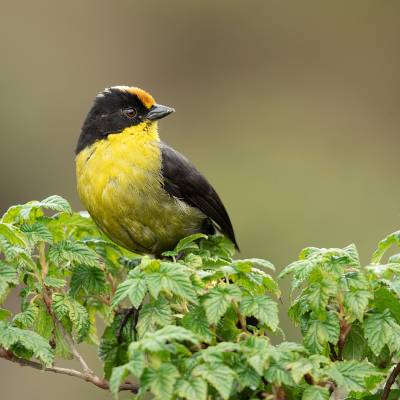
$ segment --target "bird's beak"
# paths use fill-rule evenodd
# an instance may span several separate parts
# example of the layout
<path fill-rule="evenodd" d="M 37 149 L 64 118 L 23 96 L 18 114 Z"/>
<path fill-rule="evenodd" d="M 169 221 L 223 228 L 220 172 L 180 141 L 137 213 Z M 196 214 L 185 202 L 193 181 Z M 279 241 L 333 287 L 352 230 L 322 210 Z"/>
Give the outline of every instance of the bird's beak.
<path fill-rule="evenodd" d="M 150 108 L 150 109 L 148 113 L 147 113 L 145 117 L 147 120 L 154 121 L 165 117 L 175 111 L 175 109 L 167 106 L 156 104 Z"/>

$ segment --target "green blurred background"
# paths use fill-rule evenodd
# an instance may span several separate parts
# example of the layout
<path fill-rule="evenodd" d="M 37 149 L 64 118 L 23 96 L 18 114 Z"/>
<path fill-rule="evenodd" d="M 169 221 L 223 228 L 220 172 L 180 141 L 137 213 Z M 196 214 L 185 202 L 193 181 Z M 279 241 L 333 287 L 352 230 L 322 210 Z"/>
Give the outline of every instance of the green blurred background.
<path fill-rule="evenodd" d="M 75 190 L 74 151 L 81 124 L 96 93 L 105 87 L 117 84 L 136 85 L 150 91 L 160 103 L 174 106 L 178 112 L 159 123 L 162 138 L 192 159 L 218 190 L 231 215 L 243 256 L 268 258 L 280 269 L 296 257 L 300 249 L 306 246 L 343 246 L 356 241 L 365 262 L 376 242 L 386 234 L 399 228 L 400 188 L 398 181 L 400 135 L 400 1 L 373 1 L 182 1 L 87 0 L 81 1 L 40 0 L 12 2 L 0 0 L 0 206 L 1 212 L 13 204 L 57 194 L 67 197 L 76 209 L 81 209 Z M 0 360 L 0 385 L 3 399 L 109 399 L 110 395 L 82 382 L 63 376 L 56 376 L 15 366 Z M 96 360 L 94 351 L 85 349 L 90 357 Z"/>

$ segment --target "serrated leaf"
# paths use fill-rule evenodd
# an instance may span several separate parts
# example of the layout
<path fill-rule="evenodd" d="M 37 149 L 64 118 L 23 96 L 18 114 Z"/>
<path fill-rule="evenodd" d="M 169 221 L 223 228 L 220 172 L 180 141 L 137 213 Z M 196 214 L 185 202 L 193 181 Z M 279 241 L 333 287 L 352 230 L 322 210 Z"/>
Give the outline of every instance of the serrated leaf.
<path fill-rule="evenodd" d="M 283 384 L 291 386 L 295 385 L 294 384 L 294 382 L 291 376 L 285 368 L 279 364 L 274 363 L 269 366 L 267 370 L 265 371 L 264 376 L 268 381 L 279 386 Z"/>
<path fill-rule="evenodd" d="M 369 376 L 373 376 L 379 374 L 376 368 L 371 364 L 365 361 L 363 362 L 351 361 L 335 362 L 329 367 L 327 369 L 327 374 L 336 382 L 338 386 L 344 387 L 348 392 L 354 391 L 355 392 L 360 392 L 366 389 L 366 380 Z"/>
<path fill-rule="evenodd" d="M 44 283 L 47 287 L 52 288 L 63 288 L 66 284 L 66 280 L 49 276 L 46 276 Z"/>
<path fill-rule="evenodd" d="M 182 326 L 190 330 L 198 335 L 203 342 L 210 343 L 212 339 L 212 334 L 208 322 L 205 311 L 203 307 L 199 305 L 190 310 L 189 313 L 185 314 L 182 320 Z"/>
<path fill-rule="evenodd" d="M 364 337 L 363 332 L 360 326 L 356 324 L 353 324 L 350 331 L 346 337 L 345 344 L 343 350 L 343 358 L 346 360 L 356 360 L 360 361 L 364 358 L 364 354 L 367 347 L 367 343 Z"/>
<path fill-rule="evenodd" d="M 85 293 L 90 294 L 103 294 L 106 290 L 106 286 L 105 273 L 97 266 L 93 266 L 89 265 L 79 264 L 73 269 L 70 284 L 70 294 L 75 297 L 81 290 Z"/>
<path fill-rule="evenodd" d="M 147 287 L 146 282 L 145 275 L 141 270 L 135 269 L 130 272 L 127 279 L 119 285 L 114 295 L 112 302 L 112 308 L 114 308 L 119 304 L 127 297 L 129 298 L 135 308 L 137 309 L 142 302 L 147 291 Z"/>
<path fill-rule="evenodd" d="M 397 231 L 390 234 L 384 238 L 384 239 L 379 242 L 378 247 L 373 254 L 371 260 L 371 262 L 375 264 L 379 264 L 383 256 L 386 252 L 393 244 L 397 244 L 397 246 L 400 242 L 400 231 Z"/>
<path fill-rule="evenodd" d="M 391 291 L 384 287 L 382 287 L 375 291 L 374 296 L 372 307 L 377 310 L 383 312 L 387 309 L 390 310 L 391 314 L 396 320 L 400 325 L 400 303 L 398 299 Z"/>
<path fill-rule="evenodd" d="M 23 329 L 31 328 L 33 325 L 38 315 L 38 310 L 39 312 L 37 305 L 33 303 L 30 303 L 23 312 L 19 313 L 14 316 L 13 323 L 16 326 Z"/>
<path fill-rule="evenodd" d="M 303 400 L 329 400 L 330 394 L 328 389 L 326 388 L 321 387 L 317 386 L 309 386 L 311 387 L 307 387 L 303 394 L 302 399 Z"/>
<path fill-rule="evenodd" d="M 198 344 L 198 340 L 196 336 L 190 331 L 182 327 L 170 325 L 158 330 L 154 332 L 149 332 L 145 334 L 142 339 L 138 342 L 134 342 L 134 347 L 129 350 L 132 354 L 139 345 L 141 349 L 151 352 L 160 352 L 165 349 L 164 345 L 168 342 L 177 341 L 185 341 L 190 342 L 194 344 Z"/>
<path fill-rule="evenodd" d="M 130 352 L 130 361 L 127 365 L 127 367 L 132 375 L 136 376 L 138 379 L 142 375 L 145 365 L 145 355 L 143 351 L 135 350 L 137 351 Z"/>
<path fill-rule="evenodd" d="M 0 279 L 9 284 L 12 284 L 16 285 L 19 283 L 18 279 L 18 275 L 16 269 L 13 267 L 0 260 Z"/>
<path fill-rule="evenodd" d="M 233 370 L 223 364 L 213 363 L 205 363 L 196 367 L 193 371 L 193 376 L 200 376 L 216 389 L 224 400 L 228 399 L 232 391 L 233 387 L 233 383 L 236 376 Z"/>
<path fill-rule="evenodd" d="M 288 369 L 289 367 L 293 379 L 296 384 L 297 384 L 301 381 L 304 376 L 305 375 L 311 372 L 313 368 L 313 364 L 310 359 L 306 358 L 301 358 L 289 364 L 288 365 Z"/>
<path fill-rule="evenodd" d="M 64 295 L 57 293 L 53 293 L 53 299 L 52 306 L 55 313 L 58 319 L 61 320 L 66 317 L 71 321 L 73 328 L 76 333 L 78 341 L 81 341 L 85 339 L 89 332 L 90 326 L 90 321 L 88 313 L 85 307 L 78 302 L 74 299 L 69 296 Z"/>
<path fill-rule="evenodd" d="M 161 262 L 160 266 L 158 270 L 146 273 L 145 277 L 148 288 L 151 294 L 154 298 L 158 298 L 158 296 L 161 291 L 181 297 L 193 303 L 197 303 L 196 293 L 186 270 L 181 266 L 183 265 L 177 263 Z"/>
<path fill-rule="evenodd" d="M 276 302 L 264 295 L 253 296 L 249 295 L 244 295 L 240 303 L 240 311 L 243 315 L 248 316 L 253 316 L 267 326 L 273 331 L 277 331 L 276 330 L 279 324 L 278 309 Z"/>
<path fill-rule="evenodd" d="M 54 329 L 55 351 L 55 355 L 58 357 L 69 360 L 73 358 L 73 355 L 69 346 L 63 334 L 58 326 L 55 326 Z"/>
<path fill-rule="evenodd" d="M 2 237 L 9 245 L 18 247 L 23 248 L 27 248 L 28 246 L 28 241 L 26 235 L 17 227 L 8 223 L 0 222 L 0 237 Z"/>
<path fill-rule="evenodd" d="M 204 307 L 206 312 L 207 318 L 210 324 L 216 324 L 225 313 L 227 311 L 228 307 L 232 301 L 239 301 L 241 296 L 241 291 L 237 286 L 233 285 L 221 285 L 210 290 L 204 298 L 202 303 Z"/>
<path fill-rule="evenodd" d="M 30 241 L 34 244 L 41 242 L 49 243 L 53 243 L 53 238 L 52 234 L 45 224 L 38 221 L 30 225 L 28 224 L 22 224 L 20 230 L 25 233 Z"/>
<path fill-rule="evenodd" d="M 325 320 L 311 319 L 308 324 L 307 331 L 304 337 L 304 344 L 311 352 L 316 353 L 321 353 L 325 345 L 329 342 L 333 344 L 336 344 L 339 338 L 339 320 L 337 315 L 333 313 L 328 313 Z"/>
<path fill-rule="evenodd" d="M 269 269 L 273 271 L 275 271 L 275 268 L 273 264 L 269 261 L 264 259 L 256 258 L 249 258 L 251 259 L 234 260 L 234 264 L 238 264 L 239 265 L 245 263 L 249 263 L 253 266 L 257 266 L 263 268 Z"/>
<path fill-rule="evenodd" d="M 168 400 L 172 399 L 175 384 L 180 375 L 179 372 L 175 366 L 169 363 L 163 363 L 158 369 L 154 368 L 146 368 L 143 373 L 141 378 L 141 382 L 144 387 L 149 387 L 151 392 L 152 392 L 157 400 Z"/>
<path fill-rule="evenodd" d="M 176 392 L 178 396 L 187 400 L 207 400 L 207 395 L 208 391 L 207 384 L 202 378 L 190 378 L 190 380 L 180 379 L 177 383 Z"/>
<path fill-rule="evenodd" d="M 35 319 L 33 328 L 37 333 L 43 337 L 48 340 L 51 338 L 54 327 L 54 325 L 53 321 L 51 317 L 48 313 L 47 308 L 42 304 L 40 304 L 38 308 L 36 319 Z"/>
<path fill-rule="evenodd" d="M 241 361 L 234 365 L 234 370 L 239 380 L 240 386 L 242 389 L 246 387 L 251 388 L 249 389 L 254 390 L 260 385 L 261 379 L 260 375 L 249 365 L 245 362 Z"/>
<path fill-rule="evenodd" d="M 179 241 L 174 250 L 177 254 L 178 254 L 185 251 L 194 250 L 198 249 L 198 245 L 194 243 L 196 240 L 201 239 L 208 239 L 207 235 L 201 233 L 197 233 L 192 235 L 191 235 L 184 238 Z"/>
<path fill-rule="evenodd" d="M 129 374 L 129 370 L 126 365 L 122 365 L 122 366 L 115 367 L 113 368 L 109 382 L 109 387 L 111 392 L 116 398 L 118 394 L 120 386 Z"/>
<path fill-rule="evenodd" d="M 146 332 L 150 332 L 154 331 L 158 327 L 162 327 L 171 324 L 172 320 L 172 312 L 167 300 L 160 298 L 145 305 L 141 309 L 137 326 L 139 337 L 143 337 Z"/>
<path fill-rule="evenodd" d="M 385 310 L 384 312 L 375 312 L 368 315 L 365 320 L 363 327 L 365 335 L 369 346 L 375 355 L 378 356 L 385 345 L 388 345 L 392 352 L 400 350 L 400 327 L 390 314 L 389 310 Z"/>
<path fill-rule="evenodd" d="M 57 265 L 62 265 L 67 267 L 71 265 L 75 265 L 82 264 L 92 266 L 97 266 L 99 262 L 99 258 L 96 252 L 87 246 L 81 243 L 77 242 L 67 241 L 68 240 L 57 243 L 51 246 L 48 252 L 48 257 L 51 262 Z"/>
<path fill-rule="evenodd" d="M 347 319 L 350 320 L 358 319 L 361 323 L 363 321 L 364 315 L 367 309 L 369 301 L 373 296 L 371 292 L 364 290 L 352 290 L 348 291 L 344 297 L 344 303 L 345 309 L 347 313 Z"/>
<path fill-rule="evenodd" d="M 7 350 L 11 349 L 13 346 L 17 345 L 21 346 L 29 351 L 46 366 L 50 366 L 53 362 L 54 356 L 52 349 L 46 340 L 35 332 L 24 330 L 8 325 L 3 322 L 0 322 L 0 345 Z"/>

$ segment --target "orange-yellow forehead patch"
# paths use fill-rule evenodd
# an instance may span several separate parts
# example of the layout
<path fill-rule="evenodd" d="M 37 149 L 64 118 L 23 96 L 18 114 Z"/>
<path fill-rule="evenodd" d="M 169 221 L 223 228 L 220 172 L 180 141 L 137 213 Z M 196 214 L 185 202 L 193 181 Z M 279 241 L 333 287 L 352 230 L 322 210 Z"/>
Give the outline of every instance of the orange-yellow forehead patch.
<path fill-rule="evenodd" d="M 151 108 L 155 103 L 154 99 L 149 93 L 142 89 L 135 87 L 128 87 L 130 88 L 125 89 L 130 93 L 137 96 L 141 101 L 147 108 Z"/>

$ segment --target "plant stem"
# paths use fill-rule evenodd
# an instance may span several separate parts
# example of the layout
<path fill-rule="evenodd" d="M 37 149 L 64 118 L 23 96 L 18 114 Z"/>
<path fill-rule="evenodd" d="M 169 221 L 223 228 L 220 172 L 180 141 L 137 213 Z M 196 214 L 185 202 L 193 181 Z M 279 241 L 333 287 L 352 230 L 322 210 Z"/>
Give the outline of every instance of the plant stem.
<path fill-rule="evenodd" d="M 47 274 L 48 268 L 46 260 L 44 243 L 40 243 L 39 248 L 39 252 L 40 262 L 42 270 L 43 289 L 42 296 L 43 294 L 43 299 L 49 314 L 52 317 L 54 324 L 58 326 L 61 332 L 69 346 L 74 356 L 80 363 L 83 369 L 85 374 L 93 375 L 93 371 L 89 367 L 88 365 L 79 352 L 76 347 L 73 338 L 68 333 L 65 329 L 63 325 L 58 319 L 54 313 L 52 307 L 52 301 L 51 296 L 47 288 L 44 283 L 44 280 Z"/>
<path fill-rule="evenodd" d="M 241 327 L 244 332 L 247 332 L 247 327 L 246 318 L 242 315 L 236 302 L 234 300 L 232 303 L 232 306 L 237 316 L 240 323 Z"/>
<path fill-rule="evenodd" d="M 400 373 L 400 362 L 399 362 L 392 371 L 388 378 L 386 383 L 384 389 L 381 399 L 382 400 L 387 400 L 389 396 L 391 389 L 391 387 L 395 381 L 397 377 Z"/>
<path fill-rule="evenodd" d="M 53 366 L 54 367 L 43 367 L 40 363 L 23 359 L 15 356 L 14 354 L 0 347 L 0 357 L 24 367 L 25 366 L 44 371 L 71 376 L 85 381 L 91 383 L 96 386 L 102 389 L 107 390 L 109 389 L 109 383 L 105 380 L 93 374 L 89 374 L 72 369 Z M 130 391 L 134 393 L 138 393 L 138 386 L 130 382 L 126 382 L 120 386 L 119 391 Z"/>

